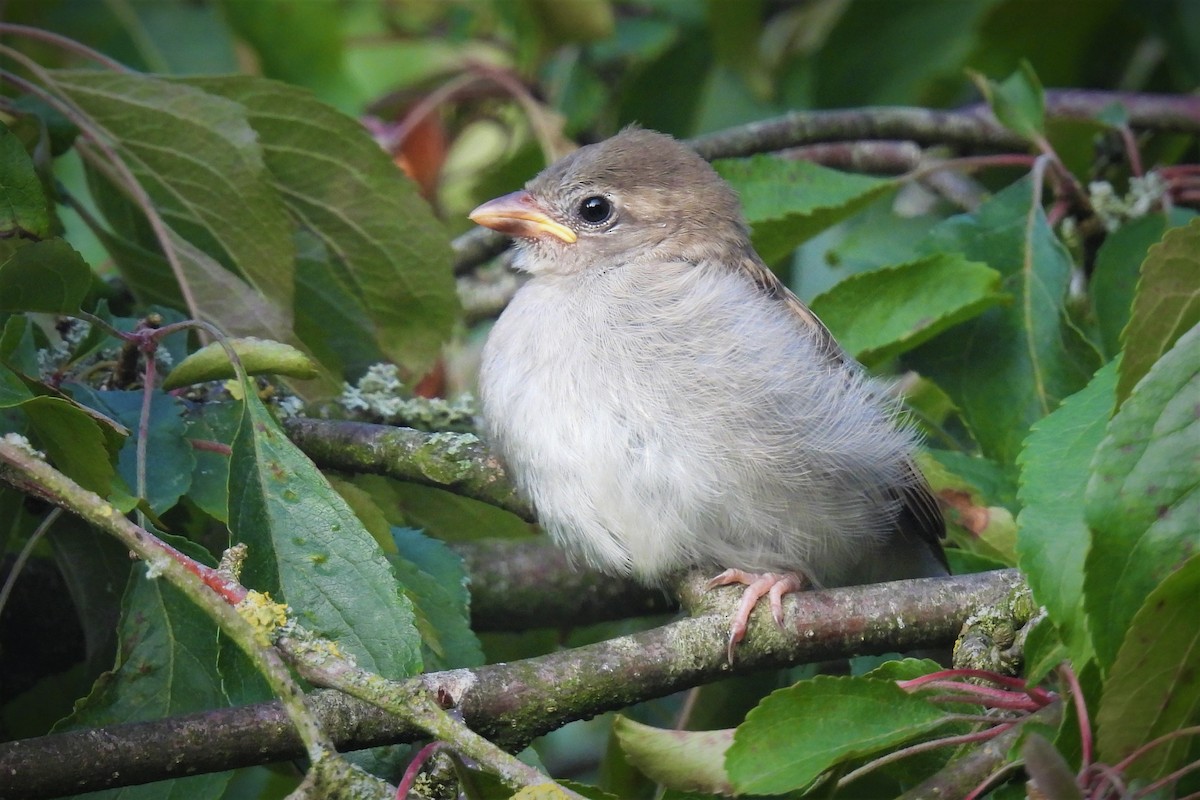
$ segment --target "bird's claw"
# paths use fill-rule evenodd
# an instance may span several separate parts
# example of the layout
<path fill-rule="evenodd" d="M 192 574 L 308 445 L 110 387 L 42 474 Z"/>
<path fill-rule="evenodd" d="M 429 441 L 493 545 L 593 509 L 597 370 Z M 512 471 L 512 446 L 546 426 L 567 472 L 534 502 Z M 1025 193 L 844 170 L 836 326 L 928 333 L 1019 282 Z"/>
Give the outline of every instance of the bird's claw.
<path fill-rule="evenodd" d="M 764 596 L 768 597 L 773 618 L 780 628 L 784 627 L 783 596 L 789 593 L 802 590 L 805 585 L 801 577 L 793 573 L 752 573 L 737 569 L 727 569 L 706 583 L 706 589 L 733 584 L 742 584 L 746 586 L 732 619 L 727 647 L 727 659 L 732 665 L 737 644 L 743 640 L 747 631 L 749 618 L 758 602 Z"/>

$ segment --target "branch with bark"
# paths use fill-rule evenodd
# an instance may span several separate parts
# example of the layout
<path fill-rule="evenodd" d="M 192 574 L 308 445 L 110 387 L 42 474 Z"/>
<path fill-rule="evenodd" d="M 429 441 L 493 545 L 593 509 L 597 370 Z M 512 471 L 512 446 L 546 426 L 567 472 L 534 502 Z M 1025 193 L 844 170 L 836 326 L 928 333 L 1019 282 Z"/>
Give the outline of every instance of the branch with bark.
<path fill-rule="evenodd" d="M 740 595 L 736 590 L 703 591 L 703 576 L 689 576 L 679 590 L 696 615 L 647 631 L 521 661 L 423 675 L 407 681 L 413 691 L 439 697 L 460 711 L 470 728 L 510 750 L 519 750 L 534 738 L 570 722 L 738 674 L 851 656 L 945 646 L 954 640 L 965 621 L 982 608 L 1022 610 L 1027 604 L 1010 602 L 1024 587 L 1016 570 L 788 595 L 784 629 L 776 628 L 768 613 L 755 613 L 749 635 L 731 666 L 726 658 L 727 624 Z M 33 798 L 126 785 L 291 759 L 303 754 L 302 746 L 279 703 L 266 703 L 163 720 L 46 736 L 0 745 L 0 768 L 9 795 Z M 333 690 L 314 692 L 307 700 L 320 723 L 340 751 L 419 740 L 428 734 L 409 723 Z"/>

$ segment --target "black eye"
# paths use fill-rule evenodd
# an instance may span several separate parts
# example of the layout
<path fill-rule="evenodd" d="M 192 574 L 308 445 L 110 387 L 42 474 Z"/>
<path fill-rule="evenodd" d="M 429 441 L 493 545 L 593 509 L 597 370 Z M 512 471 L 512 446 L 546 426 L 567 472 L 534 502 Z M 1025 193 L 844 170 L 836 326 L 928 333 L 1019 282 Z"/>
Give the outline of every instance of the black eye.
<path fill-rule="evenodd" d="M 613 211 L 611 203 L 605 198 L 601 196 L 589 196 L 583 200 L 579 207 L 579 215 L 586 222 L 590 224 L 599 224 L 608 220 L 611 216 Z"/>

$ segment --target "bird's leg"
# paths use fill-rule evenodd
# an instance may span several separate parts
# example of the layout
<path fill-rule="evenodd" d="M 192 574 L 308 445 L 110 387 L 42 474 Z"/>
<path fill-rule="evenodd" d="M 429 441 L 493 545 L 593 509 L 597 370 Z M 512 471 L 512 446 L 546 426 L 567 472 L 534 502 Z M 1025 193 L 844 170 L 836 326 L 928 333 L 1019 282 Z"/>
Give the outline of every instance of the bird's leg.
<path fill-rule="evenodd" d="M 802 590 L 807 587 L 803 578 L 795 573 L 754 573 L 736 569 L 728 569 L 708 581 L 705 589 L 734 584 L 741 584 L 746 586 L 731 623 L 727 652 L 729 663 L 733 662 L 733 654 L 737 644 L 743 639 L 747 630 L 749 617 L 760 599 L 768 595 L 773 618 L 782 629 L 784 622 L 782 600 L 785 594 Z"/>

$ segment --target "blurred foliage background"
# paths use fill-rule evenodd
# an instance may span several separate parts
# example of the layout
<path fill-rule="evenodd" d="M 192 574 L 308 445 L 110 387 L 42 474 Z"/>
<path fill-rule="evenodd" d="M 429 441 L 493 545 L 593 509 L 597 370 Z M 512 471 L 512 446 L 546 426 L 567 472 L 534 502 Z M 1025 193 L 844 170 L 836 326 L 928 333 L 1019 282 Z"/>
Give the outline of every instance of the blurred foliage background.
<path fill-rule="evenodd" d="M 481 200 L 512 190 L 577 143 L 597 141 L 635 122 L 685 139 L 801 110 L 891 105 L 948 109 L 981 102 L 969 72 L 1002 79 L 1027 62 L 1045 87 L 1194 94 L 1200 85 L 1200 4 L 1193 0 L 7 0 L 0 7 L 2 19 L 70 37 L 140 72 L 177 76 L 255 74 L 311 91 L 320 100 L 359 120 L 389 156 L 410 175 L 439 221 L 421 219 L 419 225 L 438 243 L 471 229 L 465 214 Z M 827 227 L 774 264 L 805 301 L 827 290 L 846 276 L 920 255 L 919 244 L 939 221 L 964 209 L 910 186 L 873 188 L 854 197 L 853 217 Z M 357 486 L 382 505 L 402 509 L 388 523 L 415 526 L 446 539 L 528 534 L 527 525 L 493 509 L 408 484 L 359 479 Z M 404 364 L 402 384 L 424 395 L 452 395 L 471 386 L 473 349 L 488 325 L 464 324 L 451 297 L 432 322 L 427 347 Z M 993 512 L 1006 508 L 1004 540 L 960 558 L 959 567 L 1012 563 L 1017 452 L 1026 428 L 996 433 L 998 464 L 950 456 L 942 460 L 948 471 L 969 476 Z M 540 744 L 542 757 L 554 773 L 603 778 L 617 796 L 634 796 L 649 790 L 614 750 L 598 762 L 610 735 L 606 721 L 574 725 Z M 1081 181 L 1129 175 L 1119 154 L 1107 154 L 1095 127 L 1063 125 L 1047 132 L 1063 159 Z M 734 725 L 779 676 L 746 679 L 706 693 L 692 708 L 696 727 Z M 489 661 L 508 659 L 606 637 L 629 627 L 629 622 L 562 635 L 556 631 L 483 638 Z M 1127 316 L 1137 265 L 1168 224 L 1127 237 L 1127 283 L 1107 292 L 1121 308 L 1094 338 L 1111 359 Z M 327 387 L 360 380 L 385 348 L 368 334 L 330 347 L 341 363 Z M 111 274 L 111 253 L 75 209 L 60 210 L 66 237 L 97 272 Z M 923 384 L 909 398 L 927 416 L 946 420 L 935 444 L 973 446 L 938 387 Z M 53 163 L 55 178 L 95 218 L 113 209 L 98 209 L 88 189 L 88 172 L 74 152 L 61 148 Z M 1138 144 L 1147 165 L 1196 160 L 1196 139 L 1173 135 L 1146 135 Z M 90 65 L 69 50 L 26 37 L 4 38 L 43 66 L 61 68 Z M 998 192 L 1028 171 L 1028 162 L 975 175 L 982 193 Z M 78 660 L 79 653 L 40 653 L 25 666 L 30 674 L 46 674 Z M 632 711 L 633 717 L 670 727 L 678 704 L 651 704 Z M 8 706 L 5 721 L 10 732 L 35 733 L 23 717 L 36 702 Z M 43 637 L 43 631 L 4 627 L 6 652 L 20 651 L 20 643 Z M 1096 247 L 1073 241 L 1075 266 L 1089 273 Z M 1000 303 L 994 290 L 984 291 L 970 314 Z M 72 611 L 60 603 L 46 625 L 59 625 Z M 106 663 L 76 678 L 84 690 Z M 441 338 L 455 341 L 438 363 Z M 467 324 L 487 318 L 468 309 Z M 962 252 L 969 250 L 970 231 L 963 233 Z M 929 156 L 955 153 L 935 146 Z"/>

